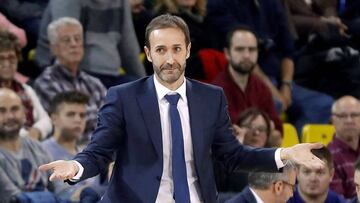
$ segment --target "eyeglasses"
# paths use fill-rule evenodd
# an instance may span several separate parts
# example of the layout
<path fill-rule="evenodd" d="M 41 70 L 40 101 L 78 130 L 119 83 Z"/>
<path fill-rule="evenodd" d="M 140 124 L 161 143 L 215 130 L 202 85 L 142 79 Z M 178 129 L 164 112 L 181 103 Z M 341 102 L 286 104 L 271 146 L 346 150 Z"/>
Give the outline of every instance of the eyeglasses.
<path fill-rule="evenodd" d="M 267 133 L 268 129 L 266 127 L 262 126 L 256 127 L 257 126 L 247 125 L 243 125 L 240 127 L 244 127 L 252 131 L 252 132 L 263 133 L 261 134 Z"/>
<path fill-rule="evenodd" d="M 9 61 L 7 62 L 11 65 L 13 65 L 17 63 L 17 57 L 14 55 L 10 55 L 6 57 L 4 56 L 0 56 L 0 67 L 4 66 L 5 62 L 5 61 Z"/>
<path fill-rule="evenodd" d="M 294 184 L 292 184 L 286 181 L 282 180 L 282 182 L 286 185 L 290 186 L 292 190 L 292 192 L 295 192 L 296 188 L 296 185 Z"/>
<path fill-rule="evenodd" d="M 65 36 L 61 38 L 59 38 L 59 43 L 60 43 L 66 46 L 70 45 L 73 42 L 75 42 L 75 44 L 78 44 L 83 42 L 83 37 L 80 35 L 74 35 L 72 36 Z"/>
<path fill-rule="evenodd" d="M 347 119 L 349 116 L 351 119 L 355 119 L 360 117 L 360 112 L 354 112 L 352 113 L 348 113 L 350 114 L 344 113 L 333 113 L 334 116 L 340 119 Z"/>

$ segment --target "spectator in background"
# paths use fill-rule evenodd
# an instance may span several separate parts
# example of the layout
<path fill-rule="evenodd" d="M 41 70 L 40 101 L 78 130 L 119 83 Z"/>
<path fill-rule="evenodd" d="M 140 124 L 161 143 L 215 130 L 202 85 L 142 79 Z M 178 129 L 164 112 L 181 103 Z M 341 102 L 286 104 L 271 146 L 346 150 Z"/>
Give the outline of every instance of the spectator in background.
<path fill-rule="evenodd" d="M 88 96 L 80 92 L 73 91 L 71 92 L 63 92 L 56 95 L 52 101 L 50 110 L 52 122 L 54 126 L 54 133 L 52 137 L 42 142 L 43 148 L 48 151 L 54 160 L 71 160 L 79 151 L 78 142 L 83 135 L 85 129 L 86 119 L 86 107 L 89 100 Z M 83 181 L 79 184 L 71 186 L 61 181 L 55 181 L 55 194 L 60 198 L 77 202 L 79 201 L 81 191 L 86 187 L 94 186 L 94 188 L 99 188 L 99 177 L 93 178 Z"/>
<path fill-rule="evenodd" d="M 336 132 L 333 140 L 329 143 L 328 147 L 333 156 L 335 169 L 334 177 L 330 185 L 331 189 L 340 194 L 344 195 L 345 198 L 353 198 L 356 194 L 354 180 L 354 168 L 353 166 L 360 154 L 359 136 L 360 134 L 360 104 L 358 100 L 351 96 L 343 96 L 334 103 L 332 107 L 332 122 L 335 128 Z"/>
<path fill-rule="evenodd" d="M 62 17 L 49 24 L 48 29 L 48 35 L 51 50 L 56 59 L 54 64 L 46 68 L 42 74 L 35 80 L 34 88 L 39 96 L 42 104 L 47 111 L 50 112 L 50 102 L 56 94 L 67 91 L 72 91 L 76 90 L 88 95 L 90 99 L 88 105 L 87 111 L 88 113 L 86 129 L 86 134 L 89 135 L 95 128 L 97 121 L 97 112 L 103 103 L 106 93 L 106 89 L 99 79 L 93 77 L 79 69 L 79 65 L 84 55 L 83 32 L 83 27 L 77 19 L 68 17 Z M 84 140 L 89 140 L 86 136 Z"/>
<path fill-rule="evenodd" d="M 49 1 L 50 0 L 2 0 L 0 5 L 0 9 L 3 13 L 12 22 L 16 25 L 25 30 L 28 40 L 28 45 L 26 49 L 29 50 L 35 48 L 39 33 L 40 25 L 43 13 Z"/>
<path fill-rule="evenodd" d="M 260 53 L 258 63 L 260 65 L 255 67 L 254 71 L 269 87 L 275 100 L 279 112 L 286 111 L 289 119 L 296 127 L 299 133 L 305 123 L 327 123 L 330 116 L 331 105 L 333 101 L 332 97 L 322 93 L 310 90 L 300 86 L 293 82 L 294 67 L 294 63 L 292 58 L 294 53 L 294 45 L 293 40 L 288 28 L 288 21 L 286 17 L 286 12 L 280 1 L 276 0 L 209 0 L 208 5 L 208 17 L 213 26 L 213 30 L 219 32 L 221 39 L 225 39 L 225 35 L 233 28 L 239 25 L 246 25 L 253 29 L 258 37 L 260 46 Z"/>
<path fill-rule="evenodd" d="M 295 188 L 296 174 L 296 166 L 293 162 L 288 162 L 283 169 L 283 171 L 277 173 L 253 172 L 249 173 L 248 179 L 249 181 L 249 187 L 245 188 L 242 192 L 226 202 L 227 203 L 252 203 L 256 202 L 258 203 L 262 202 L 271 203 L 286 203 L 288 199 L 292 197 Z"/>
<path fill-rule="evenodd" d="M 20 55 L 20 45 L 18 41 L 16 36 L 11 33 L 7 31 L 0 31 L 0 87 L 12 89 L 14 91 L 19 95 L 24 105 L 26 114 L 26 122 L 24 128 L 20 134 L 24 135 L 27 130 L 30 136 L 36 139 L 43 139 L 51 132 L 52 128 L 50 119 L 48 115 L 42 106 L 40 102 L 38 97 L 33 89 L 29 86 L 16 80 L 15 78 L 18 62 Z"/>
<path fill-rule="evenodd" d="M 0 192 L 1 202 L 9 203 L 11 198 L 14 198 L 23 192 L 46 191 L 48 186 L 48 174 L 39 172 L 38 167 L 42 164 L 46 163 L 51 160 L 51 159 L 47 152 L 41 147 L 40 143 L 26 136 L 20 136 L 19 132 L 26 120 L 25 108 L 21 99 L 15 92 L 9 89 L 0 88 L 0 184 L 1 182 Z"/>
<path fill-rule="evenodd" d="M 26 34 L 24 30 L 16 26 L 12 23 L 1 13 L 0 14 L 0 27 L 5 30 L 7 30 L 12 33 L 18 38 L 20 46 L 20 48 L 24 48 L 25 47 L 27 43 L 27 39 Z"/>
<path fill-rule="evenodd" d="M 187 62 L 188 67 L 186 74 L 189 77 L 197 79 L 205 79 L 205 76 L 202 64 L 198 55 L 199 51 L 202 49 L 211 47 L 214 39 L 212 34 L 209 30 L 209 25 L 207 21 L 206 14 L 206 8 L 207 0 L 155 0 L 154 11 L 155 15 L 158 15 L 168 13 L 181 17 L 186 22 L 189 27 L 189 30 L 191 34 L 190 38 L 192 46 L 191 48 L 192 50 L 189 58 Z"/>
<path fill-rule="evenodd" d="M 275 123 L 276 129 L 282 132 L 282 123 L 278 117 L 270 90 L 266 85 L 257 75 L 253 74 L 253 70 L 257 64 L 258 56 L 258 42 L 255 34 L 249 28 L 242 26 L 244 27 L 236 27 L 228 33 L 226 46 L 223 50 L 228 61 L 228 67 L 224 72 L 220 73 L 213 83 L 214 84 L 223 87 L 228 103 L 228 108 L 231 119 L 233 123 L 237 123 L 239 114 L 246 109 L 252 107 L 256 107 L 267 113 L 271 118 L 271 120 Z"/>
<path fill-rule="evenodd" d="M 287 203 L 343 203 L 347 202 L 342 196 L 336 193 L 329 189 L 329 186 L 334 174 L 334 165 L 332 157 L 330 152 L 325 146 L 324 148 L 312 150 L 313 153 L 325 163 L 325 167 L 320 169 L 313 169 L 307 168 L 303 166 L 299 166 L 299 171 L 297 177 L 298 185 L 293 197 Z"/>
<path fill-rule="evenodd" d="M 234 129 L 234 134 L 240 143 L 253 147 L 259 147 L 257 148 L 268 147 L 275 147 L 271 142 L 272 131 L 274 130 L 271 126 L 271 121 L 267 114 L 255 108 L 250 108 L 243 111 L 239 116 L 237 123 L 233 125 Z M 222 202 L 232 197 L 237 193 L 242 191 L 246 186 L 248 182 L 247 177 L 249 173 L 240 171 L 229 172 L 224 165 L 220 161 L 216 161 L 214 165 L 215 176 L 216 178 L 217 188 L 219 192 L 219 201 Z"/>
<path fill-rule="evenodd" d="M 59 18 L 68 16 L 78 19 L 84 27 L 84 38 L 85 54 L 82 62 L 80 65 L 81 69 L 99 78 L 107 88 L 139 77 L 145 76 L 145 70 L 139 59 L 140 49 L 136 37 L 132 20 L 130 7 L 128 0 L 107 0 L 103 1 L 93 0 L 51 0 L 47 8 L 44 13 L 40 30 L 40 34 L 36 51 L 36 59 L 40 66 L 44 67 L 52 64 L 54 57 L 50 52 L 49 41 L 47 37 L 47 27 L 53 21 Z"/>

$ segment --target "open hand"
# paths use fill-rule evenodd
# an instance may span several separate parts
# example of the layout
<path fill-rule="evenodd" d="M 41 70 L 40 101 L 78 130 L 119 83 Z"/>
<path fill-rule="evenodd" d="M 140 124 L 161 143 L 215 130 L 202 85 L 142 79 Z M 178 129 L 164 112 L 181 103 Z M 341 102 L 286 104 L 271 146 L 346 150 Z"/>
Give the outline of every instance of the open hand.
<path fill-rule="evenodd" d="M 59 160 L 47 164 L 41 165 L 39 168 L 39 170 L 44 172 L 50 170 L 52 170 L 52 173 L 49 179 L 50 181 L 57 180 L 65 180 L 73 178 L 77 173 L 78 173 L 79 169 L 77 165 L 74 161 L 69 161 Z"/>
<path fill-rule="evenodd" d="M 298 144 L 291 147 L 285 148 L 282 149 L 280 153 L 281 159 L 285 161 L 288 160 L 294 161 L 296 163 L 305 166 L 306 168 L 317 169 L 321 169 L 325 167 L 325 163 L 311 152 L 312 149 L 319 149 L 323 147 L 324 146 L 320 143 L 301 143 L 303 144 Z"/>

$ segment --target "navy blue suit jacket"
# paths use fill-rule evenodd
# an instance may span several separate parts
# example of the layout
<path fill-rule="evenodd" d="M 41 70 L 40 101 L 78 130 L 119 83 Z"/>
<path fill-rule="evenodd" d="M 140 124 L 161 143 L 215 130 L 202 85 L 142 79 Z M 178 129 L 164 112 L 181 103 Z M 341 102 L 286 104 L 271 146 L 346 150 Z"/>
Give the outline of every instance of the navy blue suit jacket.
<path fill-rule="evenodd" d="M 256 203 L 256 200 L 254 196 L 249 187 L 245 187 L 243 191 L 234 197 L 224 203 Z"/>
<path fill-rule="evenodd" d="M 74 158 L 85 168 L 81 180 L 97 175 L 101 171 L 105 171 L 115 152 L 116 158 L 112 176 L 107 190 L 101 202 L 124 202 L 128 203 L 139 202 L 155 202 L 158 192 L 162 175 L 163 163 L 162 134 L 158 102 L 154 82 L 154 75 L 133 82 L 110 88 L 107 94 L 106 101 L 99 113 L 98 126 L 93 135 L 90 144 Z M 253 149 L 241 146 L 232 134 L 231 125 L 227 110 L 226 99 L 221 88 L 204 84 L 193 80 L 187 79 L 186 87 L 195 165 L 202 197 L 205 203 L 211 203 L 216 202 L 217 194 L 212 162 L 212 154 L 217 158 L 222 160 L 229 170 L 234 170 L 240 168 L 247 170 L 254 170 L 276 171 L 277 169 L 274 157 L 275 149 Z"/>

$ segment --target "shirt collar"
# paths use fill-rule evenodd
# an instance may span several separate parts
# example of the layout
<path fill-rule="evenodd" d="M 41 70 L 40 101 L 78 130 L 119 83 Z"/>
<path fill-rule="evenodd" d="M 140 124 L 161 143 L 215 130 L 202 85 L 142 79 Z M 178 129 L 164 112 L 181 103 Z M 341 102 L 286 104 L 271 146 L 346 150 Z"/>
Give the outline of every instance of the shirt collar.
<path fill-rule="evenodd" d="M 250 190 L 254 196 L 257 203 L 265 203 L 263 201 L 256 193 L 253 189 L 249 187 Z"/>
<path fill-rule="evenodd" d="M 164 97 L 164 96 L 168 94 L 172 94 L 176 93 L 180 94 L 180 98 L 184 101 L 186 101 L 186 78 L 184 78 L 184 80 L 180 87 L 176 90 L 174 91 L 169 89 L 160 83 L 157 79 L 155 75 L 153 75 L 154 81 L 154 83 L 158 99 L 160 102 Z"/>
<path fill-rule="evenodd" d="M 80 77 L 82 72 L 79 69 L 77 72 L 76 76 L 74 77 L 72 74 L 64 65 L 60 64 L 58 60 L 55 61 L 55 66 L 57 67 L 59 71 L 67 77 L 71 78 L 76 78 Z"/>

